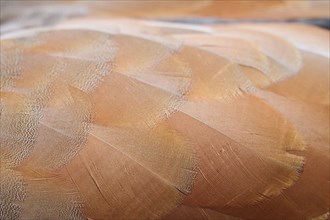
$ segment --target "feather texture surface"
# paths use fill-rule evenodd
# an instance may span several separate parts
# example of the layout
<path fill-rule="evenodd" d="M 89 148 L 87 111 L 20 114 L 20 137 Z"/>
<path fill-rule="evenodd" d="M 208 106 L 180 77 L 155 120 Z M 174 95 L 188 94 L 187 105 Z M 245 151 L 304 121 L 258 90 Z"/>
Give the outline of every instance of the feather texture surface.
<path fill-rule="evenodd" d="M 53 27 L 30 29 L 1 35 L 1 103 L 0 134 L 1 184 L 0 219 L 231 219 L 306 219 L 327 217 L 329 210 L 329 46 L 329 31 L 303 25 L 257 24 L 198 26 L 139 20 L 78 19 L 61 23 Z M 308 37 L 302 37 L 307 30 Z"/>

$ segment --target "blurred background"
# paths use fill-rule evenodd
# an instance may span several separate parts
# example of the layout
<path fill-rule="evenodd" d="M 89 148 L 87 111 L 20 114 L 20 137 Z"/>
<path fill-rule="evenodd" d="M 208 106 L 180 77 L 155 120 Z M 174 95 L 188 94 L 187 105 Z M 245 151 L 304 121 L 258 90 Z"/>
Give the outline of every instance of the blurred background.
<path fill-rule="evenodd" d="M 239 0 L 235 1 L 225 0 L 195 0 L 191 1 L 183 0 L 174 1 L 168 0 L 155 0 L 113 1 L 109 0 L 105 1 L 71 0 L 42 1 L 18 0 L 1 0 L 1 12 L 0 16 L 1 28 L 1 34 L 24 28 L 53 25 L 65 20 L 81 18 L 134 18 L 147 19 L 196 24 L 213 24 L 251 22 L 279 22 L 306 23 L 319 26 L 328 29 L 330 28 L 330 22 L 329 17 L 330 5 L 328 0 L 271 0 L 267 1 L 257 0 Z"/>

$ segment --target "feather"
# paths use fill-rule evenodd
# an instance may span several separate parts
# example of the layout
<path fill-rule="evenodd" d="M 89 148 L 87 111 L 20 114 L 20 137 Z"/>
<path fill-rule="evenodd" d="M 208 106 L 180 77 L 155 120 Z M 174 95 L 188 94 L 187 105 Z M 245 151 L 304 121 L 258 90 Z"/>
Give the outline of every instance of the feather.
<path fill-rule="evenodd" d="M 312 52 L 316 54 L 324 56 L 329 58 L 329 53 L 328 49 L 329 45 L 329 39 L 328 41 L 329 34 L 326 30 L 316 27 L 310 25 L 296 24 L 297 25 L 283 23 L 283 24 L 270 23 L 266 25 L 262 24 L 239 24 L 240 28 L 261 31 L 261 32 L 270 33 L 284 38 L 295 46 L 301 50 L 306 51 Z M 300 37 L 303 35 L 305 37 Z"/>
<path fill-rule="evenodd" d="M 188 219 L 197 220 L 239 220 L 240 218 L 235 217 L 223 214 L 209 209 L 197 207 L 183 206 L 181 206 L 164 219 L 169 220 L 178 220 L 176 219 L 184 220 Z"/>
<path fill-rule="evenodd" d="M 329 106 L 330 95 L 329 88 L 329 60 L 325 57 L 308 52 L 304 52 L 303 55 L 304 63 L 303 67 L 296 76 L 289 79 L 272 85 L 269 89 L 275 92 L 284 96 L 300 100 L 306 102 L 324 105 Z"/>
<path fill-rule="evenodd" d="M 284 166 L 271 160 L 268 160 L 255 152 L 239 144 L 238 143 L 195 119 L 192 118 L 187 115 L 182 113 L 173 115 L 173 120 L 170 124 L 197 144 L 197 153 L 201 157 L 198 166 L 198 174 L 196 180 L 195 186 L 191 194 L 186 200 L 186 204 L 212 208 L 220 208 L 226 206 L 242 206 L 248 203 L 253 203 L 270 196 L 277 190 L 281 189 L 286 181 L 294 180 L 297 171 Z M 281 178 L 283 182 L 276 183 L 277 178 Z M 201 134 L 197 138 L 196 134 Z"/>
<path fill-rule="evenodd" d="M 231 60 L 233 62 L 246 66 L 253 67 L 263 74 L 272 82 L 280 81 L 295 74 L 301 67 L 301 57 L 299 51 L 292 45 L 280 38 L 273 36 L 262 36 L 263 33 L 257 32 L 242 31 L 234 30 L 234 31 L 224 28 L 218 33 L 210 35 L 212 36 L 204 35 L 182 35 L 178 37 L 187 43 L 191 42 L 192 45 L 204 48 L 226 58 Z M 205 45 L 206 42 L 211 45 Z"/>
<path fill-rule="evenodd" d="M 86 203 L 87 213 L 90 217 L 100 219 L 114 218 L 115 219 L 131 219 L 158 218 L 169 212 L 175 208 L 186 194 L 190 191 L 192 180 L 195 175 L 194 166 L 194 158 L 186 144 L 178 134 L 173 133 L 161 127 L 149 131 L 123 130 L 95 126 L 92 130 L 88 140 L 88 144 L 79 154 L 66 168 L 85 199 Z M 80 181 L 82 176 L 84 176 L 84 181 Z"/>
<path fill-rule="evenodd" d="M 266 218 L 271 219 L 287 218 L 289 216 L 293 219 L 316 217 L 325 212 L 329 209 L 329 183 L 328 185 L 329 176 L 329 108 L 322 106 L 312 106 L 304 102 L 291 100 L 279 95 L 269 92 L 259 91 L 258 96 L 265 100 L 287 117 L 293 123 L 305 140 L 306 146 L 306 150 L 298 153 L 300 155 L 305 157 L 304 171 L 298 181 L 291 187 L 286 190 L 280 195 L 271 200 L 266 200 L 258 204 L 258 206 L 248 206 L 236 209 L 234 208 L 226 208 L 223 212 L 230 213 L 247 218 L 260 219 Z M 267 211 L 271 209 L 271 213 Z"/>

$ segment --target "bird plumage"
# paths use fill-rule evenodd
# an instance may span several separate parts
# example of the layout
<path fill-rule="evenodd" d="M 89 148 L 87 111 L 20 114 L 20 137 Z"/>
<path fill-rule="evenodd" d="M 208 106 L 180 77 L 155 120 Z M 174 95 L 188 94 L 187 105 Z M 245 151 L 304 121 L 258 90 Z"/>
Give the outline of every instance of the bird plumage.
<path fill-rule="evenodd" d="M 136 20 L 76 19 L 45 28 L 39 28 L 9 33 L 1 36 L 1 119 L 1 166 L 0 219 L 194 219 L 292 219 L 327 218 L 329 211 L 329 46 L 329 31 L 304 25 L 257 24 L 198 26 Z"/>

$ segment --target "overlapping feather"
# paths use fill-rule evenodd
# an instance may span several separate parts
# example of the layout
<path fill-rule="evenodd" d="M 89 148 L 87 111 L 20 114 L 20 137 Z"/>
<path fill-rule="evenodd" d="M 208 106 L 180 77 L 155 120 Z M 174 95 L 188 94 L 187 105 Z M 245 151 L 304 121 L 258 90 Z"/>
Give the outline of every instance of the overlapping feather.
<path fill-rule="evenodd" d="M 274 219 L 285 218 L 298 219 L 322 216 L 329 211 L 329 82 L 328 59 L 325 47 L 330 43 L 323 38 L 328 32 L 306 26 L 292 26 L 293 31 L 286 26 L 276 25 L 253 27 L 246 25 L 203 27 L 141 21 L 137 23 L 127 20 L 93 20 L 83 23 L 78 21 L 43 30 L 30 30 L 2 36 L 1 43 L 1 136 L 1 219 L 81 219 L 190 219 L 194 216 L 200 219 Z M 295 41 L 295 37 L 307 29 L 316 33 L 315 39 L 322 38 L 325 45 L 311 41 L 305 46 L 304 40 Z M 288 38 L 281 38 L 283 30 Z"/>

